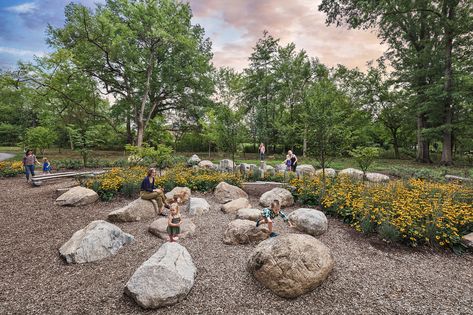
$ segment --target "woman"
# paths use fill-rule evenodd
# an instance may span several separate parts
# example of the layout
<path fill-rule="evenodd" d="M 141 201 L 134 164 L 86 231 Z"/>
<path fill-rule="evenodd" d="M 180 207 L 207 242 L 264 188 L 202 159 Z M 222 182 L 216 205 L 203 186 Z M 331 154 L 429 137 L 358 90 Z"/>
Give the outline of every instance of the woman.
<path fill-rule="evenodd" d="M 167 206 L 166 201 L 166 197 L 161 189 L 156 188 L 155 183 L 156 170 L 154 168 L 150 168 L 147 173 L 147 176 L 142 180 L 141 186 L 140 197 L 145 200 L 150 200 L 155 208 L 156 212 L 160 215 L 164 215 L 163 212 L 163 207 Z M 158 208 L 157 210 L 155 202 L 157 203 Z"/>
<path fill-rule="evenodd" d="M 24 157 L 23 158 L 23 165 L 25 169 L 26 178 L 29 183 L 29 178 L 31 173 L 32 178 L 34 175 L 35 177 L 34 167 L 35 169 L 35 163 L 41 165 L 39 161 L 37 159 L 32 150 L 27 150 Z"/>
<path fill-rule="evenodd" d="M 291 163 L 291 170 L 294 172 L 296 172 L 297 162 L 298 160 L 296 155 L 290 150 L 289 149 L 288 153 Z"/>

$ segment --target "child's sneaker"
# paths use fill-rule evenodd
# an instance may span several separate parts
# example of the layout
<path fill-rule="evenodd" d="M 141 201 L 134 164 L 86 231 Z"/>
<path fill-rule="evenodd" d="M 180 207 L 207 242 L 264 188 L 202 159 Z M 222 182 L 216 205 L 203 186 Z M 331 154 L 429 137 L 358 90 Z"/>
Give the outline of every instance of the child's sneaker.
<path fill-rule="evenodd" d="M 271 232 L 269 236 L 271 237 L 275 237 L 279 235 L 278 233 L 272 232 Z"/>

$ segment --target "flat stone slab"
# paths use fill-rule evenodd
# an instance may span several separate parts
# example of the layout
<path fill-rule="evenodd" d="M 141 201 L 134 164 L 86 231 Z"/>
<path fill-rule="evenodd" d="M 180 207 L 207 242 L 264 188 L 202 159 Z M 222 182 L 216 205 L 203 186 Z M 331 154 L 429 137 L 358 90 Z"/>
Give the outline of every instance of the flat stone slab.
<path fill-rule="evenodd" d="M 242 184 L 242 189 L 249 195 L 260 197 L 262 194 L 273 189 L 274 188 L 281 188 L 283 187 L 283 183 L 277 182 L 255 181 L 257 182 L 246 182 Z"/>
<path fill-rule="evenodd" d="M 168 217 L 162 217 L 152 222 L 148 229 L 149 232 L 155 235 L 164 240 L 168 240 L 169 236 L 167 232 L 168 222 Z M 182 215 L 181 216 L 182 223 L 180 226 L 181 233 L 177 236 L 181 239 L 193 236 L 195 234 L 196 226 L 192 221 L 192 220 Z"/>

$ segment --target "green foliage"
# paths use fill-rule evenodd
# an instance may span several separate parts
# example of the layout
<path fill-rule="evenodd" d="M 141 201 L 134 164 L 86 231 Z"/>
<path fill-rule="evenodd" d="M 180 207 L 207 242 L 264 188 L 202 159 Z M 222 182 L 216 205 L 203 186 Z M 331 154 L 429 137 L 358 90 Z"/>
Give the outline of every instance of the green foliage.
<path fill-rule="evenodd" d="M 25 147 L 35 149 L 39 149 L 42 156 L 44 153 L 44 149 L 49 147 L 50 145 L 54 143 L 57 137 L 56 133 L 47 128 L 39 126 L 41 127 L 30 128 L 26 132 L 25 138 L 23 142 Z"/>
<path fill-rule="evenodd" d="M 350 155 L 355 158 L 356 161 L 358 165 L 365 175 L 371 164 L 379 157 L 379 150 L 378 148 L 370 147 L 359 147 L 350 151 Z"/>
<path fill-rule="evenodd" d="M 148 144 L 144 143 L 143 146 L 138 146 L 126 145 L 125 149 L 131 156 L 135 157 L 137 163 L 153 164 L 160 169 L 161 169 L 169 165 L 171 161 L 173 149 L 162 144 L 159 144 L 155 147 L 150 147 Z"/>
<path fill-rule="evenodd" d="M 386 241 L 396 243 L 394 242 L 399 242 L 401 238 L 400 237 L 401 235 L 397 228 L 388 222 L 386 221 L 384 222 L 383 222 L 378 226 L 377 231 L 381 238 Z"/>

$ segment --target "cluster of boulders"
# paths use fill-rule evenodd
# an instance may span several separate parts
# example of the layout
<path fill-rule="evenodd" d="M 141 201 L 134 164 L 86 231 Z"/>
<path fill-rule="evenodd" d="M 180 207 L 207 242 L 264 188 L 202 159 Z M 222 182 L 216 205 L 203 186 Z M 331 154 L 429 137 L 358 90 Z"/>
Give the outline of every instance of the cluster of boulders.
<path fill-rule="evenodd" d="M 196 270 L 191 257 L 186 248 L 179 244 L 169 242 L 163 244 L 158 251 L 137 269 L 126 285 L 124 292 L 144 308 L 157 308 L 174 304 L 182 300 L 190 291 L 194 283 Z M 107 218 L 109 222 L 101 220 L 93 221 L 84 228 L 74 233 L 72 237 L 60 247 L 59 252 L 67 263 L 85 263 L 97 261 L 116 254 L 125 245 L 133 242 L 134 237 L 124 232 L 118 227 L 110 222 L 129 222 L 153 219 L 157 216 L 153 202 L 139 198 L 124 206 L 109 213 Z M 186 187 L 176 187 L 165 195 L 168 202 L 178 199 L 181 205 L 186 206 L 188 216 L 201 215 L 210 211 L 210 206 L 204 198 L 192 198 L 190 189 Z M 69 189 L 56 199 L 56 204 L 67 206 L 80 206 L 92 203 L 98 199 L 98 195 L 92 190 L 77 186 Z M 149 232 L 164 240 L 168 239 L 167 227 L 168 219 L 160 216 L 147 227 Z M 179 237 L 184 238 L 194 235 L 196 227 L 192 220 L 184 214 Z"/>
<path fill-rule="evenodd" d="M 279 164 L 274 167 L 267 165 L 264 161 L 260 161 L 260 165 L 243 163 L 236 165 L 232 160 L 226 159 L 220 161 L 219 164 L 215 164 L 208 160 L 201 160 L 195 153 L 187 162 L 189 166 L 206 169 L 211 169 L 224 172 L 228 172 L 237 171 L 243 174 L 254 173 L 258 174 L 262 179 L 267 174 L 273 175 L 277 173 L 283 173 L 287 172 L 287 168 L 285 164 Z M 303 176 L 322 176 L 322 172 L 327 177 L 333 177 L 337 176 L 337 171 L 332 168 L 318 169 L 317 171 L 312 165 L 306 164 L 297 165 L 296 171 L 296 175 L 300 177 Z M 338 171 L 339 175 L 347 176 L 351 178 L 361 180 L 364 176 L 362 171 L 352 168 L 349 168 Z M 389 176 L 378 173 L 367 172 L 365 175 L 365 179 L 370 182 L 385 182 L 390 180 Z"/>

